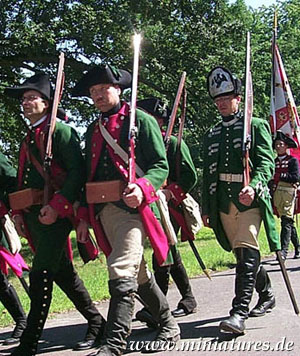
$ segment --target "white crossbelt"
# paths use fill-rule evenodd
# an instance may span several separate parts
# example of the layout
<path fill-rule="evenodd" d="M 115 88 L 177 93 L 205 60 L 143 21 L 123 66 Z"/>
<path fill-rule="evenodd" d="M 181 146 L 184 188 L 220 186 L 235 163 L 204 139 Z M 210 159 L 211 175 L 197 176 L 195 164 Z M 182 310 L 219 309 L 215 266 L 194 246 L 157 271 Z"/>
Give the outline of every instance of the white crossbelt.
<path fill-rule="evenodd" d="M 231 182 L 242 183 L 243 181 L 243 175 L 241 174 L 224 173 L 220 173 L 219 176 L 219 180 L 225 182 Z"/>

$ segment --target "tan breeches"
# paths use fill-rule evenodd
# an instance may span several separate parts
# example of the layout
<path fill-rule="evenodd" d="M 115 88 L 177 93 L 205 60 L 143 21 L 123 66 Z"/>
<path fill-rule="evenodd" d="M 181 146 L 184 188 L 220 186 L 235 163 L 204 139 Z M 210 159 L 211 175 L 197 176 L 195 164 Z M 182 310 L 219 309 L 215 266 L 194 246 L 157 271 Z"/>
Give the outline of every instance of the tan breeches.
<path fill-rule="evenodd" d="M 262 219 L 260 213 L 259 208 L 250 209 L 244 212 L 240 212 L 233 203 L 230 203 L 229 214 L 226 214 L 220 211 L 220 216 L 222 224 L 233 250 L 240 247 L 248 247 L 256 249 L 259 249 L 258 236 L 259 231 Z"/>
<path fill-rule="evenodd" d="M 112 248 L 112 252 L 107 258 L 107 262 L 109 277 L 110 280 L 122 278 L 137 278 L 139 284 L 144 284 L 149 280 L 151 275 L 143 256 L 143 247 L 146 237 L 142 222 L 139 214 L 132 214 L 110 203 L 108 203 L 102 210 L 99 215 L 105 233 Z"/>
<path fill-rule="evenodd" d="M 283 216 L 293 219 L 294 215 L 295 202 L 296 198 L 296 189 L 295 189 L 289 184 L 283 182 L 279 182 L 276 190 L 274 193 L 273 198 L 274 206 L 275 206 L 280 217 Z"/>

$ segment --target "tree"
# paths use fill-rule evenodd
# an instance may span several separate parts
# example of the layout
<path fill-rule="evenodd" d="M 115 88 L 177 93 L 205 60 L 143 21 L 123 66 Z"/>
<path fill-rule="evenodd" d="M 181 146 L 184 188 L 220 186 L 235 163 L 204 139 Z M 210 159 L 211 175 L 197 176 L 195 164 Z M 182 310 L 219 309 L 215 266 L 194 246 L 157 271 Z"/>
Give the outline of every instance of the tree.
<path fill-rule="evenodd" d="M 131 71 L 133 54 L 131 39 L 134 31 L 141 31 L 143 36 L 139 82 L 139 99 L 152 95 L 160 96 L 172 106 L 182 71 L 187 71 L 188 101 L 185 138 L 190 146 L 197 167 L 201 170 L 202 135 L 216 120 L 216 111 L 208 97 L 206 86 L 206 77 L 211 68 L 216 65 L 223 65 L 243 79 L 244 69 L 246 32 L 251 31 L 252 65 L 255 99 L 255 114 L 267 118 L 269 111 L 269 88 L 271 68 L 270 44 L 272 31 L 273 7 L 263 7 L 257 10 L 248 9 L 243 0 L 238 0 L 230 5 L 228 0 L 137 0 L 2 0 L 0 11 L 0 100 L 0 122 L 2 150 L 15 157 L 19 143 L 24 131 L 16 103 L 3 95 L 3 87 L 17 84 L 25 77 L 41 70 L 47 72 L 54 82 L 59 52 L 63 50 L 66 55 L 66 82 L 62 105 L 67 108 L 72 121 L 79 126 L 86 126 L 96 115 L 93 106 L 86 100 L 71 97 L 71 90 L 84 71 L 95 64 L 112 63 L 121 68 Z M 279 41 L 293 90 L 298 93 L 300 71 L 299 60 L 299 0 L 280 1 L 279 14 L 280 23 L 279 34 Z"/>

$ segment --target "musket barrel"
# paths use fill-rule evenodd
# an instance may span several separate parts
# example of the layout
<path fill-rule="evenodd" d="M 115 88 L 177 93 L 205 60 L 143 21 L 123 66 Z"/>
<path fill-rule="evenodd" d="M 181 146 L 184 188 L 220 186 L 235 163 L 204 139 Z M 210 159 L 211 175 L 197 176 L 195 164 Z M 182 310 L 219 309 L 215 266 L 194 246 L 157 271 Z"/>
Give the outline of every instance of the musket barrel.
<path fill-rule="evenodd" d="M 129 158 L 128 168 L 129 174 L 129 183 L 135 182 L 135 167 L 134 148 L 134 144 L 136 131 L 135 122 L 136 110 L 137 90 L 138 78 L 139 62 L 139 58 L 141 38 L 141 34 L 135 34 L 133 39 L 134 47 L 134 53 L 133 72 L 132 83 L 131 104 L 130 113 L 129 136 L 130 147 Z"/>

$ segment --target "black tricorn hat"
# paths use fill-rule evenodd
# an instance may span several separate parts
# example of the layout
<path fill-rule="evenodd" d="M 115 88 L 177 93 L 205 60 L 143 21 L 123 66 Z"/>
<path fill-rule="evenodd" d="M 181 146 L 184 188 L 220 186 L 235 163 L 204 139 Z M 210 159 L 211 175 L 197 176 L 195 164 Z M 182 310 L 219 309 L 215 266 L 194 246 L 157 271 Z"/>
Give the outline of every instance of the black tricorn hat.
<path fill-rule="evenodd" d="M 168 121 L 171 114 L 171 112 L 167 105 L 164 102 L 157 98 L 153 97 L 153 98 L 144 99 L 139 101 L 137 101 L 137 106 L 150 114 L 165 121 Z"/>
<path fill-rule="evenodd" d="M 241 81 L 234 76 L 229 70 L 221 66 L 217 66 L 211 70 L 207 77 L 207 87 L 209 94 L 212 99 L 216 99 L 216 98 L 221 96 L 233 94 L 237 95 L 241 95 L 242 89 Z"/>
<path fill-rule="evenodd" d="M 38 73 L 27 79 L 19 86 L 5 88 L 4 93 L 8 96 L 16 99 L 20 99 L 26 91 L 31 90 L 35 90 L 41 93 L 43 98 L 50 102 L 50 108 L 52 107 L 52 103 L 54 92 L 48 75 L 43 73 Z M 57 116 L 61 119 L 65 121 L 67 117 L 63 108 L 59 107 L 58 109 Z"/>
<path fill-rule="evenodd" d="M 104 66 L 98 66 L 93 68 L 83 75 L 83 76 L 75 86 L 72 91 L 72 96 L 90 96 L 89 88 L 94 85 L 101 84 L 109 84 L 118 85 L 122 90 L 130 87 L 132 78 L 130 73 L 128 71 L 115 68 L 114 66 L 106 65 Z"/>
<path fill-rule="evenodd" d="M 51 100 L 52 94 L 52 90 L 50 81 L 48 75 L 43 73 L 39 73 L 27 79 L 19 86 L 13 87 L 9 87 L 4 90 L 4 93 L 9 96 L 17 99 L 21 98 L 25 91 L 31 90 L 35 90 L 41 93 L 46 100 Z"/>
<path fill-rule="evenodd" d="M 289 148 L 297 148 L 297 143 L 290 137 L 282 132 L 283 131 L 278 130 L 276 133 L 276 136 L 274 140 L 273 141 L 273 147 L 275 147 L 275 141 L 283 141 L 288 147 Z"/>

